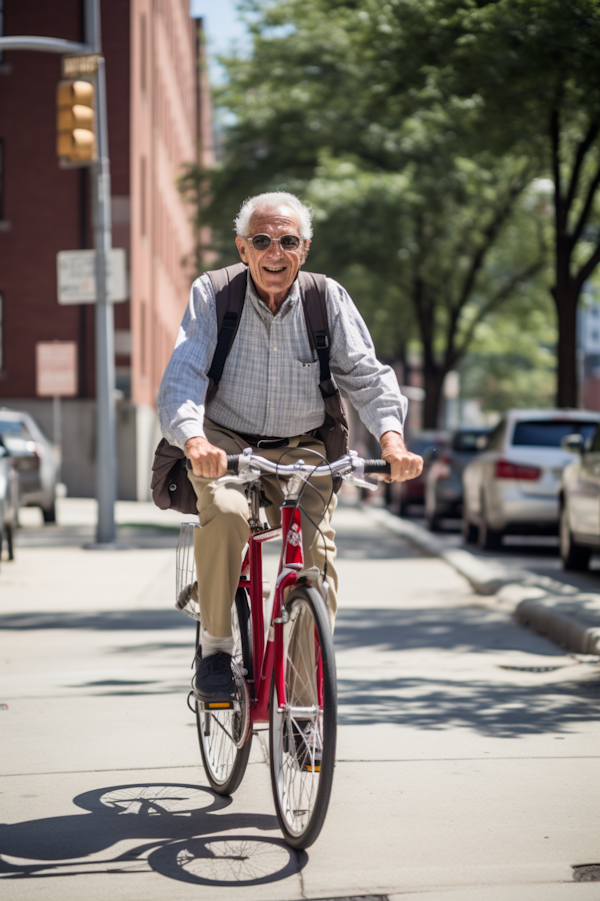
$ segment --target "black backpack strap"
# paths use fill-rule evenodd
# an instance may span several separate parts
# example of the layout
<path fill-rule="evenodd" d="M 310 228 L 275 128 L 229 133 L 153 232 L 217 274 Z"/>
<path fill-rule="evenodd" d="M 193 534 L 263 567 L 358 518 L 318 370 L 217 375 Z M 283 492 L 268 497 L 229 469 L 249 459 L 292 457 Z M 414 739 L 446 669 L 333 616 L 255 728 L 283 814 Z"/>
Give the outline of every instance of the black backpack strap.
<path fill-rule="evenodd" d="M 308 335 L 311 347 L 316 352 L 320 366 L 320 383 L 328 382 L 331 378 L 329 362 L 329 356 L 330 336 L 327 316 L 326 297 L 326 276 L 322 274 L 300 271 L 298 278 L 300 286 Z"/>
<path fill-rule="evenodd" d="M 241 318 L 246 292 L 248 268 L 245 264 L 241 263 L 236 265 L 213 271 L 207 272 L 215 291 L 218 335 L 216 347 L 208 374 L 209 380 L 209 386 L 206 400 L 210 401 L 216 392 L 223 373 L 226 360 L 235 339 Z"/>

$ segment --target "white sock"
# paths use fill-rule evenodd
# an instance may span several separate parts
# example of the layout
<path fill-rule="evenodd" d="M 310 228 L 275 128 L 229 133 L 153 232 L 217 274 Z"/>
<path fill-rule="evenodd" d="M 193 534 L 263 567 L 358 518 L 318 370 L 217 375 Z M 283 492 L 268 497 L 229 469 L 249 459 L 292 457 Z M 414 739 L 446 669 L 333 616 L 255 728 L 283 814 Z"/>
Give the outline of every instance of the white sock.
<path fill-rule="evenodd" d="M 215 637 L 211 635 L 201 626 L 201 640 L 202 654 L 203 658 L 213 655 L 220 651 L 226 652 L 231 655 L 233 651 L 233 637 Z"/>

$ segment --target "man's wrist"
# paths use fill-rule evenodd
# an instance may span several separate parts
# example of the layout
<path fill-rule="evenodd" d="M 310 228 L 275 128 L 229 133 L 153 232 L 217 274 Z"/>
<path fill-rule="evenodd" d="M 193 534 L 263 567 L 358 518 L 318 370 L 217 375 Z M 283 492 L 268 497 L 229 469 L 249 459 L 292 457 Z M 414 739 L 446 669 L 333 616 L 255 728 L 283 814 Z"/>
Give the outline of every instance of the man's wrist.
<path fill-rule="evenodd" d="M 406 446 L 402 435 L 396 431 L 388 430 L 380 436 L 380 444 L 383 451 L 389 448 L 400 448 L 405 450 Z"/>
<path fill-rule="evenodd" d="M 194 436 L 187 439 L 184 445 L 184 453 L 189 451 L 196 447 L 200 447 L 204 446 L 208 443 L 207 439 L 203 436 Z"/>

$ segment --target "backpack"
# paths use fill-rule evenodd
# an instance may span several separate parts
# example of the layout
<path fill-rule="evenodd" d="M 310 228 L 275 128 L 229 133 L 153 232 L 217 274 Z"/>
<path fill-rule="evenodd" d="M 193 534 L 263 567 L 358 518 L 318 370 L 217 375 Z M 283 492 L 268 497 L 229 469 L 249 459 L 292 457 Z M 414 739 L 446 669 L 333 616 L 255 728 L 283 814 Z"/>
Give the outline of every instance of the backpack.
<path fill-rule="evenodd" d="M 299 270 L 298 277 L 310 347 L 316 353 L 320 366 L 319 386 L 325 405 L 325 421 L 316 434 L 324 443 L 327 460 L 332 463 L 348 451 L 348 426 L 339 390 L 331 378 L 329 363 L 329 350 L 330 340 L 326 304 L 326 276 Z M 209 383 L 206 398 L 206 404 L 215 396 L 224 369 L 225 363 L 237 333 L 245 300 L 248 272 L 247 265 L 240 264 L 205 273 L 210 277 L 216 297 L 217 327 L 218 333 L 217 344 L 208 374 Z M 197 497 L 187 475 L 186 459 L 182 449 L 168 443 L 164 437 L 156 449 L 152 470 L 151 490 L 154 502 L 160 509 L 171 509 L 187 514 L 196 514 Z M 334 491 L 339 491 L 341 479 L 335 478 Z"/>

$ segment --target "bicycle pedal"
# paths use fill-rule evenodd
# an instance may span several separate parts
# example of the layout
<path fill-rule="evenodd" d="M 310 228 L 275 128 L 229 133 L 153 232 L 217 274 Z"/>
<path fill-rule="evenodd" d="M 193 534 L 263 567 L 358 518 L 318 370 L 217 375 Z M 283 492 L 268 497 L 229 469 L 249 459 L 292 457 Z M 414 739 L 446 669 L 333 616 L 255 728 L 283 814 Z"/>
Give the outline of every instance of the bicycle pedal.
<path fill-rule="evenodd" d="M 313 772 L 320 773 L 321 767 L 320 765 L 314 766 L 314 767 L 310 765 L 306 764 L 303 768 L 308 772 Z"/>

